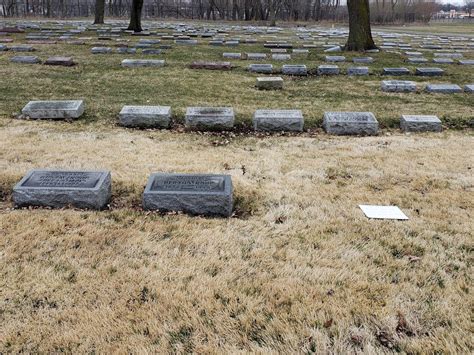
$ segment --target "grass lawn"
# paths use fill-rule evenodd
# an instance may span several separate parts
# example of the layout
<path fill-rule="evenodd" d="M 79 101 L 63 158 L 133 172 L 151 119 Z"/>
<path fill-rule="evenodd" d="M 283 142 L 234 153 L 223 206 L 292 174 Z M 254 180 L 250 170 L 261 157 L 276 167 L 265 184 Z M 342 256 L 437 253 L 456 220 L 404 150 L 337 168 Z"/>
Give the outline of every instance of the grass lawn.
<path fill-rule="evenodd" d="M 257 76 L 244 71 L 249 61 L 232 61 L 239 67 L 229 73 L 187 69 L 193 59 L 220 60 L 224 51 L 267 52 L 261 44 L 228 48 L 175 46 L 165 54 L 148 58 L 165 58 L 168 66 L 158 69 L 121 69 L 120 60 L 142 55 L 90 55 L 91 45 L 40 45 L 37 56 L 70 55 L 80 64 L 72 68 L 10 64 L 11 52 L 0 55 L 0 352 L 183 352 L 382 353 L 471 353 L 474 349 L 472 337 L 472 268 L 474 217 L 474 137 L 469 124 L 474 118 L 474 95 L 390 94 L 380 92 L 381 68 L 391 66 L 414 68 L 395 53 L 374 54 L 371 77 L 286 78 L 283 92 L 258 91 L 253 87 Z M 11 189 L 32 168 L 105 169 L 112 171 L 113 195 L 109 210 L 99 212 L 74 210 L 12 209 Z M 151 172 L 230 173 L 234 182 L 235 215 L 229 220 L 143 212 L 140 199 L 148 176 Z M 377 137 L 332 137 L 321 131 L 323 111 L 373 111 L 384 129 Z M 186 106 L 234 106 L 239 127 L 233 134 L 186 132 L 182 126 Z M 76 122 L 31 121 L 12 118 L 28 101 L 36 99 L 81 99 L 86 103 L 86 115 Z M 253 111 L 260 108 L 302 108 L 308 131 L 297 135 L 283 134 L 269 135 L 249 133 Z M 115 118 L 124 104 L 172 105 L 175 124 L 171 130 L 137 130 L 120 128 Z M 401 114 L 438 114 L 446 128 L 443 133 L 401 134 L 397 125 Z M 432 65 L 444 68 L 447 74 L 441 78 L 401 77 L 421 84 L 447 82 L 463 85 L 474 82 L 474 66 Z M 359 209 L 358 204 L 398 205 L 411 219 L 403 222 L 367 220 Z M 294 59 L 292 63 L 305 63 L 312 69 L 324 63 L 322 50 L 313 50 L 307 59 Z M 19 44 L 25 35 L 14 35 Z M 474 58 L 472 51 L 464 58 Z"/>

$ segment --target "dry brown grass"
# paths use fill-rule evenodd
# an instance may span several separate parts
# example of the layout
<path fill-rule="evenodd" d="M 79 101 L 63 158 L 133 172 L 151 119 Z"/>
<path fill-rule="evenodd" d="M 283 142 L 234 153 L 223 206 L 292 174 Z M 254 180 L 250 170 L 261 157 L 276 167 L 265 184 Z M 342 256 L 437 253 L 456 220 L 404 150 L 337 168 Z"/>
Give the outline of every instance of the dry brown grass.
<path fill-rule="evenodd" d="M 109 127 L 82 127 L 65 123 L 20 121 L 1 118 L 0 143 L 0 352 L 217 352 L 264 351 L 334 353 L 380 353 L 398 351 L 413 353 L 472 353 L 472 267 L 474 199 L 474 138 L 470 132 L 417 135 L 391 134 L 368 138 L 302 137 L 238 137 L 225 146 L 213 146 L 214 137 L 163 131 L 138 131 Z M 100 212 L 69 210 L 11 210 L 10 192 L 15 182 L 29 169 L 41 167 L 109 169 L 113 172 L 114 193 L 111 210 Z M 239 216 L 231 219 L 192 218 L 182 215 L 163 216 L 142 212 L 138 206 L 147 176 L 156 171 L 229 173 L 233 178 Z M 367 220 L 356 205 L 363 203 L 399 205 L 411 219 L 405 222 Z"/>

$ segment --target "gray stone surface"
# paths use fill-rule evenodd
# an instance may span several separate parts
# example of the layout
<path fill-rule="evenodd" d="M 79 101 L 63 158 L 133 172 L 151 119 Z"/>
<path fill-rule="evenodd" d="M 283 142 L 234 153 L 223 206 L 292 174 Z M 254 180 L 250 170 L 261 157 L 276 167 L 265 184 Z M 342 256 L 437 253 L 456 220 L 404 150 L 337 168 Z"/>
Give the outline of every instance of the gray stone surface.
<path fill-rule="evenodd" d="M 416 83 L 413 81 L 390 80 L 389 80 L 386 80 L 382 81 L 381 86 L 382 91 L 387 92 L 415 92 L 417 89 Z"/>
<path fill-rule="evenodd" d="M 250 72 L 266 74 L 270 74 L 273 73 L 273 65 L 271 64 L 251 64 L 247 67 Z"/>
<path fill-rule="evenodd" d="M 220 130 L 231 129 L 233 126 L 235 117 L 233 108 L 229 107 L 188 107 L 185 118 L 185 124 L 187 128 L 194 129 L 199 129 Z"/>
<path fill-rule="evenodd" d="M 463 57 L 462 53 L 434 53 L 435 58 L 436 57 L 443 58 L 461 58 Z"/>
<path fill-rule="evenodd" d="M 347 74 L 351 76 L 360 76 L 369 75 L 369 68 L 367 67 L 349 67 L 347 70 Z"/>
<path fill-rule="evenodd" d="M 341 46 L 335 46 L 324 50 L 324 52 L 341 52 L 342 50 Z"/>
<path fill-rule="evenodd" d="M 70 206 L 86 209 L 104 209 L 110 200 L 111 194 L 111 176 L 109 171 L 63 171 L 41 170 L 32 170 L 13 188 L 13 199 L 15 207 L 39 206 L 43 207 L 62 208 Z"/>
<path fill-rule="evenodd" d="M 76 64 L 71 57 L 64 57 L 57 56 L 53 57 L 50 57 L 46 60 L 44 64 L 46 65 L 59 66 L 67 66 L 67 67 L 76 65 Z"/>
<path fill-rule="evenodd" d="M 227 52 L 223 53 L 223 58 L 230 59 L 242 59 L 242 55 L 241 53 L 231 52 Z"/>
<path fill-rule="evenodd" d="M 408 63 L 418 64 L 423 63 L 427 63 L 428 61 L 429 60 L 423 57 L 410 57 L 408 58 L 407 59 Z"/>
<path fill-rule="evenodd" d="M 383 68 L 383 74 L 386 75 L 400 76 L 401 75 L 409 75 L 410 73 L 409 69 L 403 67 L 401 68 Z"/>
<path fill-rule="evenodd" d="M 31 52 L 35 51 L 35 48 L 33 46 L 29 45 L 14 45 L 9 48 L 10 51 L 17 52 Z"/>
<path fill-rule="evenodd" d="M 171 114 L 171 107 L 167 106 L 124 106 L 119 114 L 119 122 L 122 126 L 131 127 L 150 128 L 154 127 L 161 128 L 167 128 L 170 126 Z"/>
<path fill-rule="evenodd" d="M 141 67 L 163 67 L 165 64 L 165 60 L 145 59 L 125 59 L 121 62 L 122 67 L 132 68 Z"/>
<path fill-rule="evenodd" d="M 120 47 L 116 49 L 116 52 L 122 54 L 135 54 L 137 53 L 137 49 L 136 48 Z"/>
<path fill-rule="evenodd" d="M 112 48 L 108 47 L 95 47 L 91 48 L 91 53 L 94 54 L 107 54 L 112 53 Z"/>
<path fill-rule="evenodd" d="M 459 64 L 464 65 L 474 65 L 474 59 L 472 60 L 459 60 Z"/>
<path fill-rule="evenodd" d="M 467 93 L 474 93 L 474 84 L 469 84 L 464 86 L 464 91 Z"/>
<path fill-rule="evenodd" d="M 267 57 L 268 56 L 264 53 L 246 53 L 246 59 L 249 60 L 265 60 Z"/>
<path fill-rule="evenodd" d="M 453 64 L 454 62 L 454 60 L 449 58 L 434 58 L 433 61 L 434 63 L 441 64 Z"/>
<path fill-rule="evenodd" d="M 444 74 L 444 70 L 439 68 L 434 68 L 423 67 L 419 68 L 416 68 L 415 73 L 416 75 L 421 76 L 441 76 Z"/>
<path fill-rule="evenodd" d="M 143 208 L 146 210 L 157 210 L 165 212 L 169 211 L 176 212 L 184 212 L 193 215 L 216 216 L 231 217 L 233 208 L 233 189 L 231 177 L 228 175 L 209 175 L 187 174 L 172 174 L 156 173 L 151 175 L 149 179 L 143 195 Z"/>
<path fill-rule="evenodd" d="M 7 51 L 8 49 L 8 47 L 6 45 L 2 44 L 0 44 L 0 51 Z"/>
<path fill-rule="evenodd" d="M 429 115 L 402 115 L 400 121 L 400 127 L 402 131 L 407 132 L 425 132 L 427 131 L 438 132 L 442 131 L 442 126 L 441 122 L 437 116 Z"/>
<path fill-rule="evenodd" d="M 325 58 L 326 62 L 343 62 L 347 59 L 343 56 L 326 56 Z"/>
<path fill-rule="evenodd" d="M 233 65 L 229 62 L 223 62 L 203 61 L 194 61 L 190 66 L 191 69 L 197 69 L 218 70 L 231 70 Z"/>
<path fill-rule="evenodd" d="M 253 122 L 255 130 L 268 131 L 302 131 L 304 126 L 304 120 L 303 116 L 302 111 L 298 110 L 257 110 L 254 115 Z"/>
<path fill-rule="evenodd" d="M 258 77 L 256 82 L 256 86 L 258 89 L 269 90 L 274 90 L 283 89 L 283 79 L 280 77 Z"/>
<path fill-rule="evenodd" d="M 376 135 L 378 132 L 378 122 L 375 117 L 371 112 L 325 112 L 323 119 L 323 127 L 327 133 L 337 135 Z"/>
<path fill-rule="evenodd" d="M 340 71 L 339 67 L 336 65 L 320 65 L 319 67 L 318 65 L 317 71 L 318 75 L 338 75 Z"/>
<path fill-rule="evenodd" d="M 35 56 L 15 56 L 10 58 L 10 61 L 15 63 L 28 64 L 37 64 L 41 62 L 39 58 Z"/>
<path fill-rule="evenodd" d="M 289 54 L 272 54 L 272 60 L 279 61 L 284 61 L 291 60 L 291 55 Z"/>
<path fill-rule="evenodd" d="M 159 55 L 163 53 L 163 50 L 161 49 L 147 48 L 149 49 L 144 49 L 142 50 L 142 54 L 149 55 Z"/>
<path fill-rule="evenodd" d="M 308 75 L 307 74 L 307 69 L 306 65 L 283 65 L 282 68 L 282 73 L 285 75 L 304 76 Z"/>
<path fill-rule="evenodd" d="M 458 93 L 462 92 L 462 91 L 461 87 L 455 84 L 429 84 L 425 87 L 427 92 L 436 93 L 443 93 L 447 94 L 454 93 Z"/>
<path fill-rule="evenodd" d="M 364 63 L 369 64 L 374 62 L 374 59 L 371 57 L 354 57 L 353 60 L 354 63 Z"/>
<path fill-rule="evenodd" d="M 83 114 L 84 110 L 84 104 L 82 100 L 54 100 L 52 101 L 30 101 L 22 110 L 22 114 L 27 116 L 33 119 L 77 119 Z"/>

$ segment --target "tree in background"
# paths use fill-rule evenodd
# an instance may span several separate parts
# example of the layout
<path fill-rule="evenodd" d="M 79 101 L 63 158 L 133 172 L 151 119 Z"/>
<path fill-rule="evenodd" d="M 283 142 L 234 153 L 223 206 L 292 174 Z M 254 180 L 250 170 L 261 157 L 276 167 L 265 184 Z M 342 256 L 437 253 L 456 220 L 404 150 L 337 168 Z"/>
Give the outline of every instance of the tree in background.
<path fill-rule="evenodd" d="M 105 2 L 105 0 L 96 0 L 95 5 L 95 17 L 94 24 L 103 24 L 104 22 Z"/>
<path fill-rule="evenodd" d="M 346 50 L 353 51 L 362 51 L 376 48 L 372 36 L 370 22 L 370 17 L 369 0 L 348 0 L 347 3 L 349 15 L 349 37 L 345 47 Z"/>
<path fill-rule="evenodd" d="M 471 18 L 471 14 L 473 9 L 474 9 L 474 0 L 464 0 L 465 4 L 465 9 L 469 16 L 469 18 Z"/>
<path fill-rule="evenodd" d="M 132 30 L 135 32 L 140 32 L 142 31 L 141 22 L 141 17 L 143 5 L 143 0 L 133 0 L 132 3 L 130 22 L 128 28 L 128 30 Z"/>

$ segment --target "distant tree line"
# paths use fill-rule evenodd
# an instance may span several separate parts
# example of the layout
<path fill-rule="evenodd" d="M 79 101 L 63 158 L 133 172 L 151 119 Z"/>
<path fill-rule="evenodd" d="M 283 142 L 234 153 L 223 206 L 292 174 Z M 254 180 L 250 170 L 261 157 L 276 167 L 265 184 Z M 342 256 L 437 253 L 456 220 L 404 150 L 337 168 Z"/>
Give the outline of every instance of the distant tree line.
<path fill-rule="evenodd" d="M 340 0 L 144 0 L 142 7 L 142 18 L 160 18 L 249 21 L 266 21 L 272 23 L 276 21 L 319 21 L 323 20 L 338 21 L 346 21 L 348 17 L 348 10 L 344 0 L 343 5 Z M 88 0 L 0 0 L 0 15 L 7 17 L 39 16 L 49 18 L 88 17 L 103 13 L 103 17 L 129 17 L 131 13 L 133 0 Z M 370 0 L 371 21 L 378 23 L 428 21 L 432 14 L 441 7 L 432 0 Z"/>

